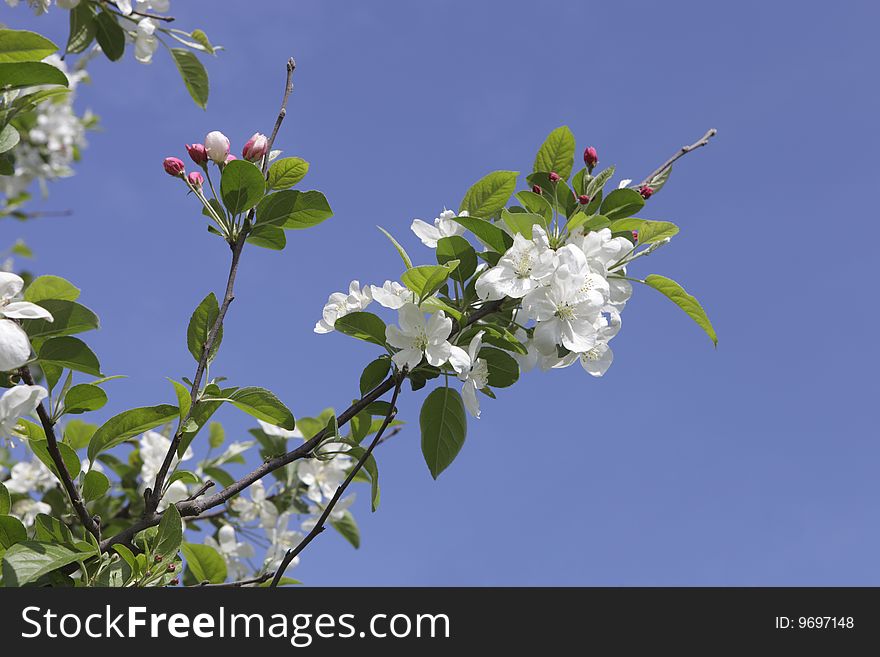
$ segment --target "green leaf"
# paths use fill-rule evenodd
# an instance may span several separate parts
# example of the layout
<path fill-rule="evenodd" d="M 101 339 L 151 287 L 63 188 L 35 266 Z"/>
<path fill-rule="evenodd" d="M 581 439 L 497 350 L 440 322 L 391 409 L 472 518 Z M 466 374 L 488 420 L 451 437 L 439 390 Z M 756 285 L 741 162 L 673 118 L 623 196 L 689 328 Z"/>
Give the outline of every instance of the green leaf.
<path fill-rule="evenodd" d="M 257 207 L 257 224 L 264 224 L 277 225 L 287 229 L 304 229 L 318 224 L 331 217 L 333 213 L 324 195 L 317 191 L 283 190 L 266 195 Z"/>
<path fill-rule="evenodd" d="M 379 506 L 380 500 L 379 477 L 377 462 L 371 453 L 364 463 L 362 470 L 368 473 L 371 486 L 371 509 L 374 513 Z M 348 453 L 354 459 L 358 461 L 366 454 L 366 448 L 359 446 L 352 446 Z"/>
<path fill-rule="evenodd" d="M 405 286 L 414 292 L 420 301 L 430 296 L 440 288 L 459 264 L 457 260 L 452 260 L 442 265 L 424 265 L 411 268 L 402 274 L 401 279 Z"/>
<path fill-rule="evenodd" d="M 614 190 L 602 201 L 600 213 L 612 221 L 632 216 L 644 206 L 645 201 L 639 193 L 632 189 L 624 188 Z"/>
<path fill-rule="evenodd" d="M 187 331 L 187 345 L 189 350 L 196 362 L 200 362 L 204 348 L 211 330 L 219 317 L 219 305 L 215 293 L 209 293 L 200 303 L 191 316 Z M 222 341 L 223 329 L 221 325 L 210 348 L 208 362 L 214 359 Z"/>
<path fill-rule="evenodd" d="M 554 172 L 566 180 L 570 175 L 573 167 L 575 148 L 575 139 L 570 129 L 566 126 L 561 126 L 552 131 L 541 146 L 536 156 L 533 168 L 534 172 Z"/>
<path fill-rule="evenodd" d="M 88 423 L 78 419 L 69 420 L 64 428 L 64 442 L 68 444 L 75 450 L 77 450 L 87 446 L 98 427 L 96 425 Z"/>
<path fill-rule="evenodd" d="M 612 232 L 629 231 L 638 231 L 638 242 L 642 245 L 658 242 L 675 236 L 679 231 L 679 227 L 670 222 L 660 221 L 652 221 L 633 218 L 628 218 L 615 221 L 611 223 L 610 228 Z"/>
<path fill-rule="evenodd" d="M 541 226 L 545 225 L 544 219 L 541 215 L 525 212 L 510 212 L 506 209 L 502 211 L 502 219 L 514 234 L 520 234 L 530 241 L 533 237 L 533 226 L 537 224 Z"/>
<path fill-rule="evenodd" d="M 490 222 L 486 220 L 475 217 L 461 217 L 459 216 L 452 219 L 472 232 L 484 245 L 496 252 L 502 254 L 506 252 L 513 244 L 513 238 L 508 234 Z"/>
<path fill-rule="evenodd" d="M 29 442 L 32 441 L 46 441 L 46 436 L 42 426 L 21 417 L 18 422 L 18 432 L 25 436 Z"/>
<path fill-rule="evenodd" d="M 413 264 L 411 259 L 404 248 L 399 243 L 390 233 L 380 226 L 376 227 L 390 240 L 397 250 L 407 269 L 412 268 Z"/>
<path fill-rule="evenodd" d="M 686 292 L 680 284 L 666 277 L 652 274 L 646 277 L 645 282 L 649 286 L 659 291 L 675 303 L 704 330 L 716 347 L 718 340 L 715 331 L 707 315 L 696 298 Z"/>
<path fill-rule="evenodd" d="M 553 216 L 553 208 L 548 200 L 541 195 L 530 191 L 521 191 L 516 194 L 517 201 L 518 199 L 528 212 L 540 215 L 545 220 L 542 222 L 545 227 L 551 223 Z"/>
<path fill-rule="evenodd" d="M 186 484 L 197 484 L 201 482 L 201 480 L 198 475 L 190 471 L 182 470 L 177 470 L 169 477 L 168 482 L 169 485 L 177 481 L 181 481 Z"/>
<path fill-rule="evenodd" d="M 110 489 L 110 481 L 104 474 L 95 470 L 91 470 L 84 476 L 83 491 L 83 499 L 87 502 L 101 498 Z"/>
<path fill-rule="evenodd" d="M 464 406 L 459 393 L 451 388 L 445 386 L 436 389 L 427 396 L 423 404 L 420 415 L 421 445 L 424 458 L 434 479 L 452 463 L 464 444 L 467 426 Z"/>
<path fill-rule="evenodd" d="M 23 293 L 24 300 L 38 304 L 45 300 L 53 300 L 76 301 L 80 294 L 80 289 L 76 287 L 68 281 L 58 276 L 50 275 L 42 275 L 33 280 Z"/>
<path fill-rule="evenodd" d="M 295 426 L 295 418 L 289 409 L 269 390 L 259 387 L 243 387 L 225 397 L 215 396 L 204 396 L 203 401 L 218 401 L 229 402 L 244 412 L 256 418 L 287 430 L 293 430 Z"/>
<path fill-rule="evenodd" d="M 360 535 L 358 526 L 352 514 L 346 510 L 342 518 L 336 521 L 330 521 L 330 525 L 335 529 L 356 549 L 360 547 Z"/>
<path fill-rule="evenodd" d="M 515 190 L 518 172 L 501 170 L 488 174 L 475 183 L 467 192 L 461 204 L 459 212 L 467 211 L 470 216 L 488 218 L 498 214 Z"/>
<path fill-rule="evenodd" d="M 68 78 L 63 72 L 53 65 L 41 62 L 23 62 L 21 63 L 0 63 L 0 88 L 15 89 L 40 85 L 55 85 L 68 86 Z"/>
<path fill-rule="evenodd" d="M 5 485 L 0 481 L 0 515 L 8 514 L 11 508 L 11 497 Z"/>
<path fill-rule="evenodd" d="M 598 173 L 588 183 L 584 193 L 592 199 L 601 191 L 603 190 L 604 186 L 613 175 L 615 171 L 615 167 L 611 166 Z"/>
<path fill-rule="evenodd" d="M 181 545 L 183 537 L 183 525 L 181 517 L 176 505 L 170 503 L 159 523 L 156 538 L 156 544 L 152 552 L 153 555 L 161 555 L 164 559 L 168 559 L 176 555 Z"/>
<path fill-rule="evenodd" d="M 439 310 L 443 310 L 447 316 L 452 317 L 457 321 L 461 319 L 463 313 L 436 296 L 432 296 L 424 299 L 422 302 L 420 307 L 427 312 L 435 312 Z"/>
<path fill-rule="evenodd" d="M 96 356 L 86 344 L 77 338 L 67 336 L 50 338 L 40 347 L 38 355 L 39 360 L 51 363 L 98 377 L 103 376 L 100 371 L 100 364 Z"/>
<path fill-rule="evenodd" d="M 172 421 L 179 417 L 178 407 L 166 404 L 131 409 L 115 415 L 102 425 L 94 434 L 89 442 L 88 456 L 92 462 L 99 453 L 109 450 L 132 437 L 161 425 Z"/>
<path fill-rule="evenodd" d="M 655 176 L 648 182 L 647 186 L 651 188 L 655 194 L 657 192 L 667 183 L 672 170 L 672 165 L 669 165 L 659 174 Z"/>
<path fill-rule="evenodd" d="M 190 51 L 179 48 L 171 48 L 170 51 L 183 81 L 191 97 L 200 108 L 206 109 L 209 93 L 209 82 L 207 72 L 197 57 Z"/>
<path fill-rule="evenodd" d="M 92 553 L 77 552 L 58 544 L 44 543 L 33 541 L 24 541 L 14 545 L 6 551 L 2 561 L 3 586 L 8 587 L 15 587 L 22 586 L 35 581 L 47 573 L 72 563 L 89 557 Z"/>
<path fill-rule="evenodd" d="M 125 32 L 119 24 L 115 16 L 110 12 L 103 8 L 100 13 L 96 16 L 96 38 L 104 54 L 112 61 L 116 61 L 120 59 L 124 53 L 125 47 Z"/>
<path fill-rule="evenodd" d="M 75 542 L 73 535 L 68 526 L 57 518 L 44 514 L 38 514 L 35 519 L 35 538 L 39 541 L 52 542 L 67 545 L 73 547 Z"/>
<path fill-rule="evenodd" d="M 334 325 L 335 329 L 343 334 L 382 346 L 385 346 L 385 332 L 386 326 L 382 319 L 372 313 L 366 312 L 353 312 L 337 319 Z"/>
<path fill-rule="evenodd" d="M 381 357 L 373 361 L 366 366 L 361 375 L 359 383 L 361 395 L 364 395 L 372 390 L 386 379 L 391 369 L 391 360 L 386 357 Z"/>
<path fill-rule="evenodd" d="M 99 320 L 96 314 L 87 307 L 72 301 L 53 299 L 46 299 L 37 303 L 52 315 L 54 321 L 49 321 L 45 319 L 36 319 L 22 320 L 22 327 L 31 339 L 56 336 L 64 336 L 99 329 Z"/>
<path fill-rule="evenodd" d="M 81 468 L 81 462 L 75 451 L 67 444 L 62 442 L 57 444 L 58 451 L 60 452 L 63 462 L 72 479 L 79 475 Z M 40 460 L 54 473 L 58 476 L 58 471 L 50 454 L 47 440 L 37 440 L 29 439 L 28 444 L 35 455 Z"/>
<path fill-rule="evenodd" d="M 38 33 L 24 30 L 0 29 L 0 62 L 4 63 L 13 62 L 38 62 L 55 52 L 58 48 L 54 43 Z"/>
<path fill-rule="evenodd" d="M 189 570 L 198 583 L 205 582 L 217 584 L 225 582 L 227 575 L 227 569 L 226 562 L 215 549 L 207 545 L 188 543 L 183 543 L 181 549 Z"/>
<path fill-rule="evenodd" d="M 70 11 L 69 21 L 70 19 L 69 37 L 65 52 L 72 54 L 77 54 L 86 50 L 95 38 L 97 31 L 97 25 L 94 12 L 90 3 L 86 2 L 82 2 Z"/>
<path fill-rule="evenodd" d="M 225 439 L 225 432 L 222 425 L 218 422 L 211 422 L 209 428 L 209 446 L 213 449 L 219 448 L 223 443 Z"/>
<path fill-rule="evenodd" d="M 452 261 L 458 261 L 458 265 L 451 273 L 451 277 L 463 285 L 475 272 L 477 264 L 477 257 L 474 249 L 467 240 L 460 236 L 451 236 L 439 239 L 436 248 L 436 256 L 439 264 L 444 265 Z"/>
<path fill-rule="evenodd" d="M 140 574 L 140 569 L 137 560 L 131 550 L 127 547 L 117 542 L 110 547 L 120 555 L 120 556 L 128 565 L 131 569 L 133 577 Z"/>
<path fill-rule="evenodd" d="M 267 174 L 268 185 L 270 189 L 277 190 L 286 189 L 295 185 L 303 179 L 309 170 L 309 163 L 301 158 L 295 157 L 288 157 L 276 160 L 269 168 Z"/>
<path fill-rule="evenodd" d="M 190 35 L 194 41 L 200 45 L 210 54 L 214 54 L 215 49 L 210 42 L 206 34 L 203 30 L 199 29 L 194 29 Z"/>
<path fill-rule="evenodd" d="M 217 482 L 222 487 L 228 487 L 234 483 L 235 479 L 224 470 L 218 467 L 209 466 L 204 468 L 204 474 L 211 479 Z"/>
<path fill-rule="evenodd" d="M 496 388 L 512 386 L 519 379 L 519 366 L 516 360 L 510 355 L 502 350 L 491 347 L 483 347 L 479 353 L 479 358 L 486 360 L 488 368 L 488 385 Z"/>
<path fill-rule="evenodd" d="M 20 142 L 20 135 L 17 129 L 12 124 L 7 124 L 0 131 L 0 153 L 3 153 L 12 149 Z"/>
<path fill-rule="evenodd" d="M 254 227 L 248 236 L 246 241 L 260 247 L 275 250 L 283 250 L 286 246 L 286 236 L 283 229 L 274 225 L 267 225 L 259 224 Z"/>
<path fill-rule="evenodd" d="M 183 421 L 189 413 L 192 406 L 192 399 L 190 391 L 181 383 L 173 379 L 167 378 L 173 385 L 178 402 L 179 414 L 180 419 Z"/>
<path fill-rule="evenodd" d="M 221 178 L 220 193 L 223 202 L 230 215 L 235 215 L 245 212 L 256 205 L 262 199 L 265 192 L 265 180 L 259 168 L 254 164 L 245 160 L 233 160 L 224 166 Z"/>
<path fill-rule="evenodd" d="M 27 540 L 27 531 L 19 519 L 10 515 L 0 514 L 0 548 L 7 549 L 18 543 Z"/>
<path fill-rule="evenodd" d="M 80 414 L 100 409 L 107 403 L 108 399 L 106 392 L 98 386 L 93 384 L 83 383 L 74 386 L 68 390 L 64 397 L 64 409 L 66 414 Z"/>

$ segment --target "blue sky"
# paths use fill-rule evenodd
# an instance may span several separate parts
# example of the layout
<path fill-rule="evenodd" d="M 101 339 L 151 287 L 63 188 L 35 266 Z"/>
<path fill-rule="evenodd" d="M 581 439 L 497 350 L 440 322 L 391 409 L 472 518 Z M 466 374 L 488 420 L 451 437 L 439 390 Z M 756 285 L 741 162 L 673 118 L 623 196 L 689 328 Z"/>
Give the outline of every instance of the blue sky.
<path fill-rule="evenodd" d="M 377 283 L 400 275 L 400 262 L 375 225 L 387 227 L 425 264 L 433 257 L 407 229 L 414 216 L 430 220 L 444 205 L 456 207 L 468 185 L 492 169 L 528 170 L 540 141 L 561 123 L 626 177 L 640 179 L 677 148 L 713 126 L 720 131 L 710 146 L 687 157 L 640 216 L 675 221 L 683 230 L 673 243 L 635 268 L 637 274 L 661 273 L 680 281 L 702 301 L 720 336 L 718 350 L 683 313 L 651 289 L 637 289 L 614 344 L 616 361 L 604 379 L 592 379 L 579 368 L 530 375 L 483 405 L 483 420 L 470 422 L 467 442 L 457 461 L 435 483 L 419 455 L 418 412 L 424 391 L 402 397 L 404 432 L 381 448 L 382 507 L 370 515 L 364 493 L 356 508 L 364 545 L 357 552 L 332 532 L 319 537 L 292 574 L 312 585 L 879 585 L 878 476 L 876 294 L 871 292 L 873 196 L 878 178 L 877 4 L 867 2 L 609 3 L 445 2 L 172 2 L 180 27 L 200 27 L 228 49 L 209 65 L 212 89 L 207 113 L 190 103 L 165 52 L 150 66 L 96 62 L 79 102 L 101 114 L 103 131 L 93 134 L 76 178 L 52 185 L 50 198 L 33 209 L 73 209 L 74 217 L 2 225 L 3 243 L 22 236 L 36 250 L 35 270 L 66 276 L 84 289 L 82 299 L 102 316 L 103 328 L 89 339 L 107 372 L 129 375 L 112 386 L 110 411 L 170 400 L 166 377 L 192 374 L 184 333 L 190 312 L 209 290 L 221 291 L 228 252 L 205 233 L 203 218 L 161 169 L 161 159 L 216 128 L 230 135 L 237 150 L 252 132 L 272 129 L 288 55 L 299 62 L 289 115 L 277 145 L 312 162 L 307 186 L 325 191 L 337 215 L 316 229 L 290 234 L 285 252 L 246 252 L 217 370 L 237 384 L 262 384 L 277 392 L 299 416 L 345 405 L 357 392 L 357 377 L 376 349 L 338 335 L 316 336 L 311 329 L 328 294 L 355 279 Z M 65 11 L 38 19 L 3 7 L 0 20 L 65 39 Z M 244 438 L 248 421 L 231 410 L 222 416 L 230 438 Z"/>

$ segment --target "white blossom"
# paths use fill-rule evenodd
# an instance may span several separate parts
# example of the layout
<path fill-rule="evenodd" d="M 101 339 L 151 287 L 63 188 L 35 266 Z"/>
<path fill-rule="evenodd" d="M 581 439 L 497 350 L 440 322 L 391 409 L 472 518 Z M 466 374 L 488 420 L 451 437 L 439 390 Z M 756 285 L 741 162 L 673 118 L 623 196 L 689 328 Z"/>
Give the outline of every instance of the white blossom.
<path fill-rule="evenodd" d="M 231 501 L 230 506 L 239 516 L 242 522 L 250 522 L 258 518 L 262 528 L 275 527 L 278 515 L 278 511 L 274 504 L 267 498 L 265 489 L 262 480 L 257 480 L 248 489 L 250 499 L 240 495 Z"/>
<path fill-rule="evenodd" d="M 416 301 L 414 292 L 399 283 L 395 281 L 386 280 L 382 287 L 370 285 L 372 299 L 384 307 L 391 309 L 399 309 L 406 303 L 412 303 Z"/>
<path fill-rule="evenodd" d="M 217 531 L 217 539 L 210 535 L 204 539 L 204 543 L 218 552 L 226 562 L 228 576 L 233 580 L 244 579 L 250 572 L 250 568 L 241 560 L 254 557 L 254 549 L 251 544 L 237 541 L 235 530 L 231 525 L 225 524 Z"/>
<path fill-rule="evenodd" d="M 147 487 L 152 487 L 170 446 L 171 442 L 167 437 L 155 431 L 147 431 L 142 436 L 139 442 L 139 451 L 142 461 L 139 490 L 142 494 Z M 163 510 L 170 504 L 184 500 L 188 495 L 188 489 L 182 481 L 176 480 L 168 486 L 158 507 L 159 512 Z M 169 471 L 173 471 L 180 462 L 191 459 L 193 455 L 192 449 L 188 447 L 180 459 L 175 453 Z"/>
<path fill-rule="evenodd" d="M 158 46 L 158 39 L 154 34 L 156 26 L 153 20 L 149 18 L 142 18 L 137 25 L 136 34 L 134 43 L 135 47 L 135 58 L 142 63 L 150 63 L 153 55 Z"/>
<path fill-rule="evenodd" d="M 333 522 L 337 522 L 343 519 L 346 513 L 356 498 L 356 494 L 351 494 L 339 500 L 333 508 L 328 516 L 328 521 Z M 326 507 L 315 505 L 310 505 L 309 510 L 309 516 L 301 522 L 301 527 L 304 532 L 310 532 L 317 524 L 319 518 L 325 511 Z"/>
<path fill-rule="evenodd" d="M 0 399 L 0 439 L 6 439 L 11 440 L 20 437 L 16 431 L 16 427 L 20 418 L 24 416 L 33 414 L 41 401 L 46 398 L 48 394 L 45 388 L 40 386 L 22 385 L 17 385 L 5 390 Z"/>
<path fill-rule="evenodd" d="M 56 485 L 57 479 L 47 467 L 38 458 L 34 457 L 29 461 L 20 461 L 13 466 L 9 478 L 4 484 L 10 493 L 16 493 L 27 494 L 35 491 L 40 492 L 48 490 Z"/>
<path fill-rule="evenodd" d="M 336 292 L 330 295 L 327 304 L 323 307 L 322 317 L 315 325 L 314 332 L 321 334 L 333 332 L 336 320 L 350 313 L 364 310 L 372 301 L 372 292 L 370 286 L 361 287 L 358 280 L 350 282 L 349 293 Z"/>
<path fill-rule="evenodd" d="M 400 349 L 391 358 L 399 368 L 407 367 L 411 370 L 418 366 L 424 356 L 430 365 L 439 366 L 448 361 L 452 352 L 452 345 L 447 340 L 452 330 L 452 321 L 442 310 L 430 316 L 427 322 L 420 308 L 412 303 L 407 303 L 398 310 L 399 327 L 392 325 L 386 326 L 386 341 L 393 347 Z"/>
<path fill-rule="evenodd" d="M 286 439 L 293 438 L 304 438 L 302 432 L 296 427 L 292 430 L 287 430 L 277 426 L 268 423 L 258 419 L 258 422 L 263 432 L 267 435 L 273 437 L 278 437 Z"/>
<path fill-rule="evenodd" d="M 477 395 L 477 391 L 486 387 L 488 383 L 488 365 L 486 360 L 478 357 L 482 342 L 483 331 L 479 331 L 472 339 L 469 345 L 467 354 L 468 366 L 457 374 L 462 383 L 462 398 L 465 406 L 472 416 L 479 419 L 481 412 Z"/>
<path fill-rule="evenodd" d="M 632 179 L 623 179 L 619 182 L 618 187 L 619 190 L 628 186 L 632 183 Z"/>
<path fill-rule="evenodd" d="M 456 216 L 455 212 L 444 208 L 439 217 L 435 218 L 432 225 L 420 219 L 414 219 L 411 225 L 411 230 L 419 237 L 423 244 L 431 248 L 436 248 L 438 242 L 441 238 L 462 235 L 465 231 L 465 227 L 454 220 Z M 457 216 L 467 217 L 469 212 L 463 211 Z"/>
<path fill-rule="evenodd" d="M 14 300 L 20 293 L 24 285 L 23 279 L 14 273 L 6 272 L 0 272 L 0 371 L 9 371 L 22 366 L 29 360 L 31 351 L 30 343 L 27 334 L 13 319 L 45 319 L 53 322 L 52 314 L 40 306 L 29 302 Z"/>
<path fill-rule="evenodd" d="M 33 526 L 37 515 L 42 514 L 51 514 L 52 510 L 48 504 L 28 498 L 17 501 L 13 504 L 11 510 L 11 514 L 19 519 L 25 527 Z"/>
<path fill-rule="evenodd" d="M 352 458 L 343 454 L 336 454 L 333 458 L 326 460 L 314 458 L 299 461 L 297 468 L 297 475 L 300 480 L 307 488 L 306 496 L 315 503 L 320 503 L 325 499 L 329 500 L 346 477 L 348 468 L 352 466 Z M 323 452 L 346 451 L 348 447 L 341 443 L 329 443 L 321 447 Z"/>
<path fill-rule="evenodd" d="M 301 532 L 289 529 L 290 512 L 280 514 L 274 526 L 266 529 L 266 536 L 270 544 L 265 556 L 264 569 L 268 571 L 277 570 L 287 551 L 295 547 L 303 540 L 304 536 Z M 291 560 L 289 567 L 295 567 L 299 562 L 298 555 Z"/>
<path fill-rule="evenodd" d="M 505 297 L 520 298 L 542 285 L 552 276 L 556 268 L 554 252 L 550 249 L 547 235 L 541 226 L 535 225 L 533 229 L 533 239 L 529 240 L 519 233 L 514 236 L 514 244 L 502 257 L 496 266 L 489 269 L 477 279 L 475 287 L 478 296 L 484 300 L 497 300 Z"/>

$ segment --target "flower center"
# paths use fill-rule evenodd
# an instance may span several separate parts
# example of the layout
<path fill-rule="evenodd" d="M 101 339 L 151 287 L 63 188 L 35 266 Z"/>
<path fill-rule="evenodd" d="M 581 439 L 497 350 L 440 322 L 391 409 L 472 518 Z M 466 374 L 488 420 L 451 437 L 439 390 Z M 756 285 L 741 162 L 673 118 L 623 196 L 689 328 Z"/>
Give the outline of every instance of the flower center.
<path fill-rule="evenodd" d="M 533 267 L 531 255 L 527 252 L 520 252 L 518 255 L 515 266 L 515 273 L 520 278 L 528 278 L 530 275 Z"/>
<path fill-rule="evenodd" d="M 419 332 L 413 339 L 413 347 L 420 350 L 425 351 L 428 345 L 428 339 L 425 330 L 419 330 Z"/>
<path fill-rule="evenodd" d="M 574 307 L 566 303 L 561 305 L 556 308 L 555 316 L 563 320 L 571 320 L 575 318 L 575 314 Z"/>
<path fill-rule="evenodd" d="M 601 355 L 600 356 L 597 346 L 588 351 L 581 354 L 581 358 L 585 361 L 596 361 L 600 359 Z"/>

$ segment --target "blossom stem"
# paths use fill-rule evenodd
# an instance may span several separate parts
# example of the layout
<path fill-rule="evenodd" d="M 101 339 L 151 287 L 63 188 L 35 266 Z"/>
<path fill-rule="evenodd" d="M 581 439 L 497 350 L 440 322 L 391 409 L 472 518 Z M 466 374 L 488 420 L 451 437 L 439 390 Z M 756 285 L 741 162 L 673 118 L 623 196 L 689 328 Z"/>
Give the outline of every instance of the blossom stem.
<path fill-rule="evenodd" d="M 99 518 L 90 516 L 66 465 L 59 449 L 52 419 L 41 401 L 36 410 L 46 437 L 48 451 L 56 468 L 56 474 L 60 479 L 75 511 L 84 527 L 99 541 L 101 540 L 99 522 Z M 34 385 L 33 377 L 28 367 L 26 366 L 19 369 L 23 382 L 28 385 Z"/>
<path fill-rule="evenodd" d="M 286 569 L 294 558 L 305 549 L 310 542 L 325 530 L 325 523 L 348 486 L 371 456 L 373 451 L 380 441 L 384 432 L 394 418 L 397 412 L 396 404 L 405 375 L 405 371 L 396 372 L 394 390 L 389 405 L 389 409 L 381 426 L 370 444 L 346 478 L 339 486 L 309 534 L 295 547 L 288 550 L 274 574 L 270 586 L 277 587 Z"/>
<path fill-rule="evenodd" d="M 710 139 L 717 134 L 717 130 L 713 128 L 709 130 L 697 141 L 692 144 L 682 147 L 661 165 L 634 187 L 639 188 L 649 184 L 653 180 L 667 170 L 677 160 L 688 153 L 700 147 L 707 145 Z"/>

